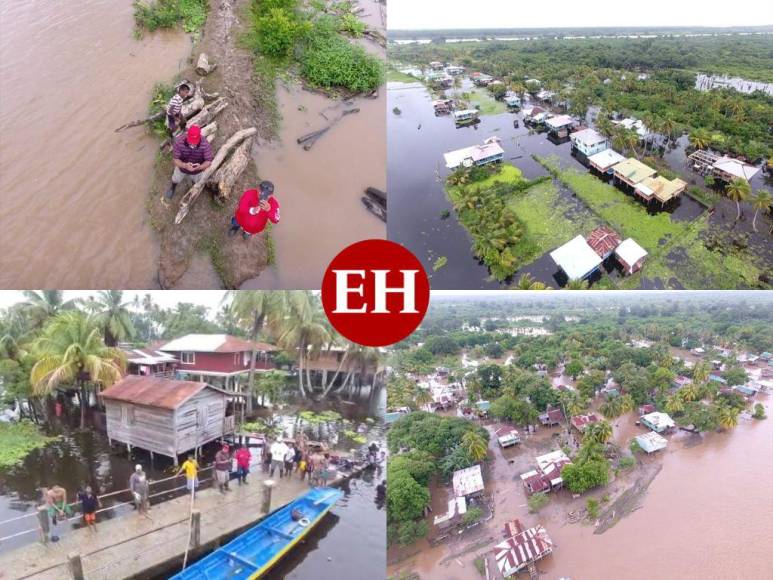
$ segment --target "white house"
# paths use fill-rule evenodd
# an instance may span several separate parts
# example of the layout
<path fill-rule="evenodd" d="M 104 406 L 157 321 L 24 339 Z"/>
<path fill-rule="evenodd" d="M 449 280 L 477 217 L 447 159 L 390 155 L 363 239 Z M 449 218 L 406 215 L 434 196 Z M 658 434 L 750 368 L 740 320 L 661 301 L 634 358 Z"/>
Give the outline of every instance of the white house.
<path fill-rule="evenodd" d="M 588 157 L 607 149 L 608 145 L 608 141 L 606 137 L 593 129 L 588 128 L 570 134 L 570 139 L 572 143 L 572 148 Z"/>
<path fill-rule="evenodd" d="M 565 273 L 569 280 L 576 280 L 585 279 L 598 269 L 603 261 L 601 257 L 595 252 L 582 235 L 579 235 L 550 253 L 551 257 L 558 267 Z"/>
<path fill-rule="evenodd" d="M 651 431 L 645 434 L 636 436 L 635 439 L 640 447 L 647 453 L 651 453 L 666 448 L 669 441 L 654 431 Z"/>

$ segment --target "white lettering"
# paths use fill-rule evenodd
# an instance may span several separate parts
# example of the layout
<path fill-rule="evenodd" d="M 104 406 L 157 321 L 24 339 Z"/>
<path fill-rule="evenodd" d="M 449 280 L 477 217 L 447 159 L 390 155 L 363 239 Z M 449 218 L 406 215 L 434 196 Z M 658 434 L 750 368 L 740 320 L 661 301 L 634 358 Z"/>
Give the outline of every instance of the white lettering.
<path fill-rule="evenodd" d="M 348 299 L 349 294 L 356 294 L 363 297 L 364 291 L 363 284 L 352 288 L 348 286 L 349 276 L 357 276 L 361 279 L 365 278 L 365 270 L 334 270 L 336 277 L 336 307 L 333 313 L 363 313 L 367 312 L 367 303 L 358 309 L 350 309 Z"/>
<path fill-rule="evenodd" d="M 387 293 L 398 293 L 403 295 L 403 309 L 399 312 L 402 314 L 414 314 L 419 312 L 415 308 L 415 280 L 418 270 L 401 270 L 403 277 L 403 287 L 388 288 L 386 285 L 386 276 L 389 270 L 373 270 L 374 275 L 375 297 L 375 302 L 374 309 L 370 312 L 378 314 L 388 314 L 389 312 L 386 307 L 386 298 Z"/>

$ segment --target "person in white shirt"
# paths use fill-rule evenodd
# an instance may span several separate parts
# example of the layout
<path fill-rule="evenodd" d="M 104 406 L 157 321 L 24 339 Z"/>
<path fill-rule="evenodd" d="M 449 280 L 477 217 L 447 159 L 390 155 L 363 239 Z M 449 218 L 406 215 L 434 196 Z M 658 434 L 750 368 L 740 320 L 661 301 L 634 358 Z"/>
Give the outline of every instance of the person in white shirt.
<path fill-rule="evenodd" d="M 284 458 L 288 450 L 287 444 L 280 440 L 276 440 L 271 446 L 271 467 L 268 475 L 272 478 L 277 467 L 279 470 L 279 477 L 282 478 L 284 473 Z"/>

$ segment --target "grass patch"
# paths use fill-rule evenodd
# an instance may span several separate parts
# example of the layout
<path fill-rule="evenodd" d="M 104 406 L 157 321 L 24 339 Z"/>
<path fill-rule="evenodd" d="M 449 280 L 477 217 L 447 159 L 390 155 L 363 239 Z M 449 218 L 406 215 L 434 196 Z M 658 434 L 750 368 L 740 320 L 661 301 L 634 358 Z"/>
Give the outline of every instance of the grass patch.
<path fill-rule="evenodd" d="M 446 256 L 439 256 L 435 261 L 432 268 L 434 273 L 435 272 L 447 265 L 448 260 Z"/>
<path fill-rule="evenodd" d="M 530 513 L 537 513 L 550 502 L 550 498 L 545 494 L 541 493 L 537 493 L 530 496 L 527 501 Z"/>
<path fill-rule="evenodd" d="M 8 468 L 20 463 L 32 450 L 43 447 L 56 438 L 44 436 L 36 425 L 28 421 L 22 421 L 17 423 L 0 423 L 0 468 Z"/>
<path fill-rule="evenodd" d="M 502 101 L 496 100 L 487 89 L 477 87 L 463 94 L 463 100 L 466 100 L 472 108 L 477 108 L 481 115 L 494 115 L 504 113 L 508 110 L 506 104 Z"/>
<path fill-rule="evenodd" d="M 169 29 L 181 25 L 186 32 L 193 33 L 200 31 L 205 22 L 208 8 L 208 0 L 157 0 L 147 1 L 134 0 L 134 17 L 137 33 L 140 37 L 144 31 L 152 32 L 158 29 Z"/>
<path fill-rule="evenodd" d="M 393 68 L 389 68 L 386 72 L 386 80 L 389 82 L 393 82 L 412 83 L 421 82 L 421 80 L 416 78 L 412 76 L 401 72 Z"/>

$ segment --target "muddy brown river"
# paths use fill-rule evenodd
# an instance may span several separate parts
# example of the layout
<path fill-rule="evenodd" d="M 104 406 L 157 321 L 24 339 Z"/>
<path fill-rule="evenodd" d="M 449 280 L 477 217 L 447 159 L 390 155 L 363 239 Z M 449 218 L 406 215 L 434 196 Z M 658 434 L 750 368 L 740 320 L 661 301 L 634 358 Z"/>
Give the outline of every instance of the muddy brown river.
<path fill-rule="evenodd" d="M 463 542 L 446 543 L 430 549 L 424 541 L 422 553 L 390 567 L 390 574 L 402 570 L 414 570 L 424 580 L 475 580 L 481 577 L 473 566 L 474 555 L 484 553 L 488 535 L 500 538 L 502 523 L 517 516 L 527 525 L 544 524 L 556 546 L 552 555 L 538 562 L 537 566 L 545 580 L 568 578 L 574 580 L 607 579 L 646 580 L 657 578 L 701 579 L 712 578 L 773 578 L 773 561 L 770 557 L 768 538 L 773 520 L 773 504 L 770 500 L 770 483 L 773 473 L 773 420 L 756 421 L 740 418 L 738 427 L 731 432 L 706 434 L 697 445 L 692 436 L 682 432 L 669 436 L 669 447 L 663 456 L 644 458 L 651 468 L 662 462 L 662 470 L 655 478 L 641 502 L 642 508 L 625 517 L 604 534 L 596 535 L 592 525 L 564 523 L 571 498 L 564 492 L 552 498 L 550 504 L 537 515 L 529 514 L 523 489 L 518 480 L 518 455 L 536 453 L 526 447 L 504 452 L 505 457 L 516 460 L 514 466 L 502 459 L 503 451 L 494 448 L 493 455 L 499 459 L 493 467 L 487 489 L 494 494 L 495 514 L 486 531 Z M 644 431 L 630 414 L 616 420 L 614 440 L 619 443 Z M 771 414 L 771 397 L 762 395 L 759 399 Z M 463 549 L 479 540 L 484 541 L 481 546 L 468 552 Z"/>
<path fill-rule="evenodd" d="M 0 3 L 0 123 L 3 128 L 0 150 L 0 286 L 8 288 L 155 288 L 157 246 L 150 228 L 145 222 L 145 204 L 157 143 L 140 128 L 116 134 L 114 128 L 145 115 L 153 84 L 170 79 L 190 52 L 190 40 L 182 33 L 157 33 L 135 41 L 131 0 L 16 0 Z"/>

